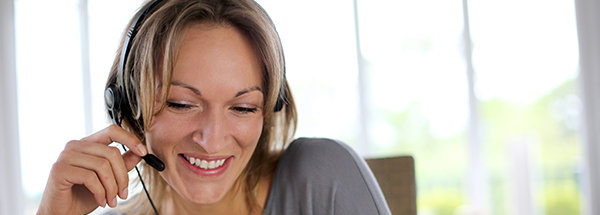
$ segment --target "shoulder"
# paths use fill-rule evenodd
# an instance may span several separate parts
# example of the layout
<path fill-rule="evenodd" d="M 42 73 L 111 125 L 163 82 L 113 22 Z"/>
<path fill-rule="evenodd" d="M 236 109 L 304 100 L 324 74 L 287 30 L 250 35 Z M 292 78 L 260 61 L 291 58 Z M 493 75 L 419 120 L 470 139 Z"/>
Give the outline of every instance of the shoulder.
<path fill-rule="evenodd" d="M 288 149 L 299 150 L 307 150 L 320 151 L 324 149 L 327 150 L 339 151 L 344 152 L 352 149 L 345 143 L 341 141 L 337 140 L 330 139 L 324 138 L 299 138 L 290 143 Z"/>
<path fill-rule="evenodd" d="M 318 138 L 301 138 L 293 141 L 285 151 L 278 165 L 281 171 L 293 171 L 295 176 L 312 178 L 331 177 L 335 177 L 339 175 L 339 170 L 358 169 L 363 161 L 361 157 L 347 144 L 337 140 Z"/>
<path fill-rule="evenodd" d="M 291 143 L 282 156 L 276 170 L 272 186 L 267 209 L 274 214 L 298 214 L 293 211 L 303 211 L 308 210 L 318 212 L 314 214 L 390 214 L 385 212 L 387 207 L 380 189 L 372 173 L 364 160 L 347 144 L 337 140 L 314 138 L 300 138 Z M 303 205 L 310 208 L 298 208 L 298 205 Z M 304 215 L 313 213 L 300 213 Z"/>
<path fill-rule="evenodd" d="M 302 164 L 318 164 L 323 161 L 333 162 L 337 164 L 348 162 L 355 162 L 362 159 L 350 146 L 343 142 L 336 140 L 321 138 L 300 138 L 293 141 L 286 150 L 282 158 L 285 159 L 289 159 L 295 161 L 302 161 Z"/>

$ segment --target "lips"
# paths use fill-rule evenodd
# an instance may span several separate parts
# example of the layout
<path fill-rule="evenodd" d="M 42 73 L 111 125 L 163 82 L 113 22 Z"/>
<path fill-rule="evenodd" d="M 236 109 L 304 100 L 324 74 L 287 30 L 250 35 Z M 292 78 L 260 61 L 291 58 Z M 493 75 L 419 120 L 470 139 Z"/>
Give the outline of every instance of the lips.
<path fill-rule="evenodd" d="M 214 169 L 220 167 L 224 164 L 227 159 L 227 158 L 216 160 L 206 160 L 189 156 L 183 155 L 182 155 L 190 164 L 195 165 L 195 166 L 200 168 L 209 170 Z"/>
<path fill-rule="evenodd" d="M 212 158 L 204 157 L 202 158 L 194 157 L 190 155 L 180 154 L 179 157 L 180 161 L 189 170 L 194 173 L 198 176 L 203 177 L 217 177 L 223 174 L 227 170 L 229 162 L 233 157 L 218 157 Z"/>

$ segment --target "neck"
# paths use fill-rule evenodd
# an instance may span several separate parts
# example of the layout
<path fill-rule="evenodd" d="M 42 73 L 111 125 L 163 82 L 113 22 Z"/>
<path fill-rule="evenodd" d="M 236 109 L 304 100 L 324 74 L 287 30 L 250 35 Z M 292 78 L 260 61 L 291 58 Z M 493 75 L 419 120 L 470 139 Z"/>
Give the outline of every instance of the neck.
<path fill-rule="evenodd" d="M 260 215 L 267 201 L 271 183 L 272 176 L 261 178 L 257 186 L 252 193 L 258 202 L 258 205 L 252 206 L 249 202 L 244 191 L 244 183 L 236 182 L 236 183 L 221 200 L 214 204 L 206 205 L 200 205 L 189 202 L 172 189 L 168 189 L 167 194 L 172 197 L 165 203 L 161 214 L 205 214 L 218 215 L 223 214 Z"/>

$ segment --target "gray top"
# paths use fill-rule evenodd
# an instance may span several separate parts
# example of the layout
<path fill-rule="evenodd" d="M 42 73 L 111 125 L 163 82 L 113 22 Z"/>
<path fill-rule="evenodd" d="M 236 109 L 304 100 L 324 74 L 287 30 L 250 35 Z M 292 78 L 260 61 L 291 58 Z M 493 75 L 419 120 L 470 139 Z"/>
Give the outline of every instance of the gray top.
<path fill-rule="evenodd" d="M 374 176 L 364 160 L 345 143 L 328 139 L 314 139 L 303 138 L 293 141 L 283 155 L 276 170 L 264 214 L 281 215 L 301 214 L 306 215 L 318 215 L 337 214 L 341 215 L 354 214 L 366 215 L 371 214 L 391 214 L 381 190 Z"/>
<path fill-rule="evenodd" d="M 292 142 L 283 154 L 276 169 L 268 199 L 265 208 L 264 215 L 367 215 L 391 215 L 390 211 L 380 188 L 373 174 L 363 159 L 345 143 L 328 139 L 301 138 Z M 121 214 L 113 211 L 104 215 L 117 215 Z"/>

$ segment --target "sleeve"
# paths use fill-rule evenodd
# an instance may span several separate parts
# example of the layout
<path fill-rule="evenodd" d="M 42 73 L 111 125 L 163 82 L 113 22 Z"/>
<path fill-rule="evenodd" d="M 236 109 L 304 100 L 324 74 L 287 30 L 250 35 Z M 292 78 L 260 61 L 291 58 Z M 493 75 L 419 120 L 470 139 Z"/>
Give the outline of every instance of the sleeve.
<path fill-rule="evenodd" d="M 380 188 L 374 176 L 364 160 L 349 146 L 343 142 L 326 139 L 314 139 L 302 138 L 292 142 L 282 157 L 274 177 L 273 188 L 278 192 L 271 192 L 269 199 L 274 201 L 268 210 L 271 210 L 269 214 L 303 214 L 307 215 L 336 214 L 342 215 L 351 214 L 391 214 Z"/>

